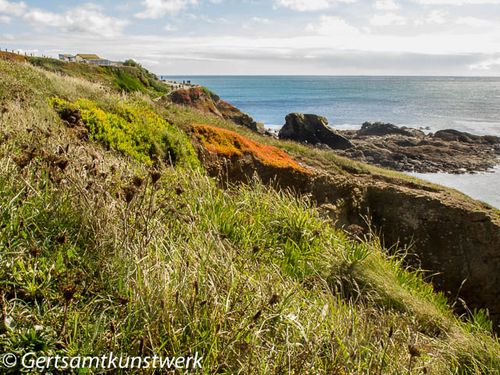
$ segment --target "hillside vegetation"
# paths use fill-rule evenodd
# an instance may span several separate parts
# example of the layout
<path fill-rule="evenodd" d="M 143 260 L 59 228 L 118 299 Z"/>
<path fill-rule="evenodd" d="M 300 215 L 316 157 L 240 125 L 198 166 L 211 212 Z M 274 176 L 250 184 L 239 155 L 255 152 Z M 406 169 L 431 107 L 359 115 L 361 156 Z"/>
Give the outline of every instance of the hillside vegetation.
<path fill-rule="evenodd" d="M 484 311 L 476 311 L 467 319 L 455 316 L 446 299 L 425 282 L 421 272 L 406 270 L 399 251 L 388 253 L 374 233 L 358 239 L 333 226 L 332 222 L 322 217 L 312 200 L 263 185 L 257 178 L 250 185 L 236 185 L 223 189 L 205 172 L 189 138 L 198 147 L 219 147 L 212 140 L 219 135 L 230 154 L 274 152 L 287 167 L 302 169 L 298 162 L 310 158 L 313 151 L 287 143 L 258 144 L 259 138 L 216 118 L 154 100 L 164 89 L 159 82 L 144 82 L 136 76 L 138 86 L 124 90 L 115 80 L 130 68 L 115 72 L 46 60 L 21 63 L 0 61 L 0 351 L 21 354 L 29 352 L 66 355 L 102 355 L 111 352 L 135 355 L 183 355 L 198 352 L 204 357 L 201 373 L 286 374 L 496 374 L 500 367 L 500 344 L 491 332 L 491 324 Z M 338 173 L 347 175 L 350 168 L 365 168 L 361 163 L 322 160 Z M 241 136 L 226 130 L 214 134 L 213 125 L 238 130 Z M 373 168 L 364 173 L 378 173 Z"/>
<path fill-rule="evenodd" d="M 84 78 L 93 82 L 101 83 L 125 92 L 142 92 L 152 96 L 160 96 L 170 92 L 170 87 L 159 81 L 156 76 L 148 71 L 139 64 L 131 60 L 126 61 L 124 65 L 120 67 L 108 66 L 96 66 L 89 64 L 78 63 L 74 62 L 70 63 L 55 59 L 35 57 L 27 57 L 28 61 L 33 65 L 41 67 L 46 70 L 75 77 Z"/>

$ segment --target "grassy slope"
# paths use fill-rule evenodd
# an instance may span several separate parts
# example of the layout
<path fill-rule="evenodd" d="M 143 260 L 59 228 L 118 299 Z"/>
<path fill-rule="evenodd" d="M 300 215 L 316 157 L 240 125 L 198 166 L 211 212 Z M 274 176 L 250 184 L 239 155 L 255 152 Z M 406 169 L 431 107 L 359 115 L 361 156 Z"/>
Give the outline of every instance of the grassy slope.
<path fill-rule="evenodd" d="M 117 67 L 109 66 L 99 66 L 77 63 L 69 63 L 54 59 L 34 57 L 29 57 L 28 60 L 31 64 L 41 67 L 46 70 L 75 77 L 84 78 L 94 82 L 98 82 L 122 91 L 129 92 L 142 92 L 157 97 L 165 94 L 170 91 L 170 87 L 157 80 L 157 77 L 143 68 L 139 64 L 132 61 L 127 61 L 127 66 Z"/>
<path fill-rule="evenodd" d="M 65 127 L 48 101 L 54 95 L 73 102 L 84 97 L 106 108 L 123 101 L 156 104 L 143 94 L 120 95 L 107 88 L 79 78 L 62 76 L 25 65 L 0 61 L 0 142 L 0 314 L 0 351 L 22 353 L 30 351 L 65 354 L 104 354 L 110 351 L 137 354 L 179 355 L 198 351 L 204 355 L 204 373 L 423 373 L 495 373 L 500 367 L 500 344 L 488 332 L 488 322 L 480 312 L 465 324 L 453 316 L 443 297 L 433 292 L 418 274 L 406 272 L 397 257 L 388 258 L 375 237 L 358 244 L 323 220 L 309 202 L 261 186 L 257 181 L 251 186 L 222 191 L 199 169 L 160 167 L 161 179 L 153 184 L 149 167 L 125 155 L 78 138 L 74 131 Z M 157 110 L 173 124 L 217 121 L 173 106 Z M 68 159 L 68 166 L 61 168 L 59 158 Z"/>

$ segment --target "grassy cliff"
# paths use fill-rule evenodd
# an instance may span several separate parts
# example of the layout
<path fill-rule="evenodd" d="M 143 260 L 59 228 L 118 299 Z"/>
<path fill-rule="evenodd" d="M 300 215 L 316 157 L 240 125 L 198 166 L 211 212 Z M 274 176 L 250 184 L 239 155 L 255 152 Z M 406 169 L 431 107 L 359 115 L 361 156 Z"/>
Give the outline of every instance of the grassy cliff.
<path fill-rule="evenodd" d="M 0 352 L 100 355 L 113 351 L 137 355 L 181 355 L 198 352 L 203 356 L 203 373 L 382 374 L 495 374 L 500 367 L 500 344 L 491 332 L 491 324 L 483 311 L 472 312 L 467 320 L 455 316 L 445 297 L 424 281 L 422 273 L 404 268 L 401 254 L 388 255 L 375 233 L 359 239 L 349 235 L 321 216 L 314 202 L 282 190 L 270 189 L 257 179 L 248 184 L 221 188 L 204 170 L 193 147 L 221 148 L 235 156 L 258 154 L 267 163 L 270 151 L 290 168 L 303 168 L 298 162 L 315 159 L 312 151 L 293 144 L 266 140 L 239 129 L 240 136 L 226 130 L 218 132 L 212 126 L 236 129 L 230 123 L 187 109 L 151 100 L 165 89 L 143 82 L 125 93 L 106 70 L 57 64 L 52 60 L 23 63 L 0 61 Z M 374 174 L 379 171 L 344 159 L 333 160 L 317 158 L 339 174 L 348 175 L 351 169 Z"/>

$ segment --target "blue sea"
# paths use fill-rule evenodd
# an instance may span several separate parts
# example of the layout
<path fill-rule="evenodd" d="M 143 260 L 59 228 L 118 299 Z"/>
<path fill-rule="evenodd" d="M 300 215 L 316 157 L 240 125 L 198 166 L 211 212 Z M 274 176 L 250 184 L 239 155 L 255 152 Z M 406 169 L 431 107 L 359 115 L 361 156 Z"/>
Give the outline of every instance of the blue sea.
<path fill-rule="evenodd" d="M 450 128 L 481 135 L 493 135 L 500 136 L 500 77 L 395 77 L 343 76 L 165 76 L 169 79 L 178 81 L 189 80 L 193 83 L 204 85 L 232 104 L 251 115 L 255 120 L 263 123 L 270 129 L 278 130 L 284 123 L 285 116 L 292 112 L 312 113 L 327 117 L 331 126 L 338 129 L 348 129 L 359 128 L 364 121 L 381 121 L 433 131 Z M 500 184 L 500 172 L 497 168 L 493 173 L 457 176 L 444 174 L 418 175 L 419 177 L 453 187 L 500 208 L 500 195 L 497 188 Z"/>

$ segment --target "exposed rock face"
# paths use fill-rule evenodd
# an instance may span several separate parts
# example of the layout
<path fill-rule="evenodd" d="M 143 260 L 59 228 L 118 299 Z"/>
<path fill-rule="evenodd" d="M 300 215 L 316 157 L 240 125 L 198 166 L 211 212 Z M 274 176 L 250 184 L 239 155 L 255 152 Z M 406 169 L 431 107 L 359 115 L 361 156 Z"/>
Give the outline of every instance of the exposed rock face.
<path fill-rule="evenodd" d="M 414 243 L 412 256 L 407 260 L 425 270 L 436 272 L 432 280 L 437 289 L 445 292 L 452 302 L 459 297 L 465 301 L 469 309 L 480 308 L 489 308 L 491 320 L 496 324 L 500 324 L 500 216 L 494 209 L 488 210 L 482 209 L 479 204 L 455 197 L 447 196 L 442 192 L 420 192 L 416 189 L 411 189 L 380 183 L 367 186 L 365 196 L 365 204 L 371 214 L 372 222 L 383 235 L 386 245 Z M 465 312 L 458 303 L 457 308 L 461 313 Z M 500 325 L 495 328 L 500 333 Z"/>
<path fill-rule="evenodd" d="M 298 142 L 309 143 L 314 145 L 323 144 L 328 146 L 333 149 L 345 149 L 352 148 L 353 144 L 347 139 L 330 128 L 328 126 L 328 120 L 324 117 L 311 114 L 291 113 L 286 116 L 286 122 L 279 132 L 279 138 L 293 140 Z"/>
<path fill-rule="evenodd" d="M 211 113 L 221 118 L 232 121 L 238 125 L 244 126 L 252 130 L 260 133 L 264 133 L 263 125 L 256 122 L 247 114 L 242 112 L 237 108 L 201 86 L 196 86 L 186 89 L 181 89 L 171 92 L 168 97 L 170 101 L 177 104 L 189 106 L 197 109 L 201 111 Z"/>
<path fill-rule="evenodd" d="M 409 245 L 414 256 L 408 260 L 433 274 L 432 281 L 439 290 L 446 292 L 453 303 L 459 297 L 466 301 L 469 309 L 488 308 L 498 331 L 500 319 L 500 215 L 496 210 L 460 195 L 451 193 L 446 190 L 396 178 L 350 174 L 343 175 L 310 169 L 306 172 L 295 169 L 277 167 L 246 155 L 230 157 L 205 149 L 200 151 L 200 158 L 211 175 L 218 177 L 221 183 L 250 182 L 256 173 L 263 182 L 310 196 L 336 220 L 339 225 L 355 227 L 360 231 L 367 226 L 360 215 L 369 217 L 389 248 L 392 244 Z"/>
<path fill-rule="evenodd" d="M 341 155 L 364 162 L 375 165 L 400 171 L 410 171 L 424 173 L 442 172 L 455 173 L 462 173 L 489 170 L 497 164 L 500 153 L 500 137 L 490 136 L 479 136 L 454 130 L 443 130 L 427 135 L 420 130 L 408 128 L 400 128 L 392 124 L 378 123 L 365 123 L 359 131 L 342 131 L 341 133 L 353 143 L 356 147 L 343 151 L 338 151 Z"/>

